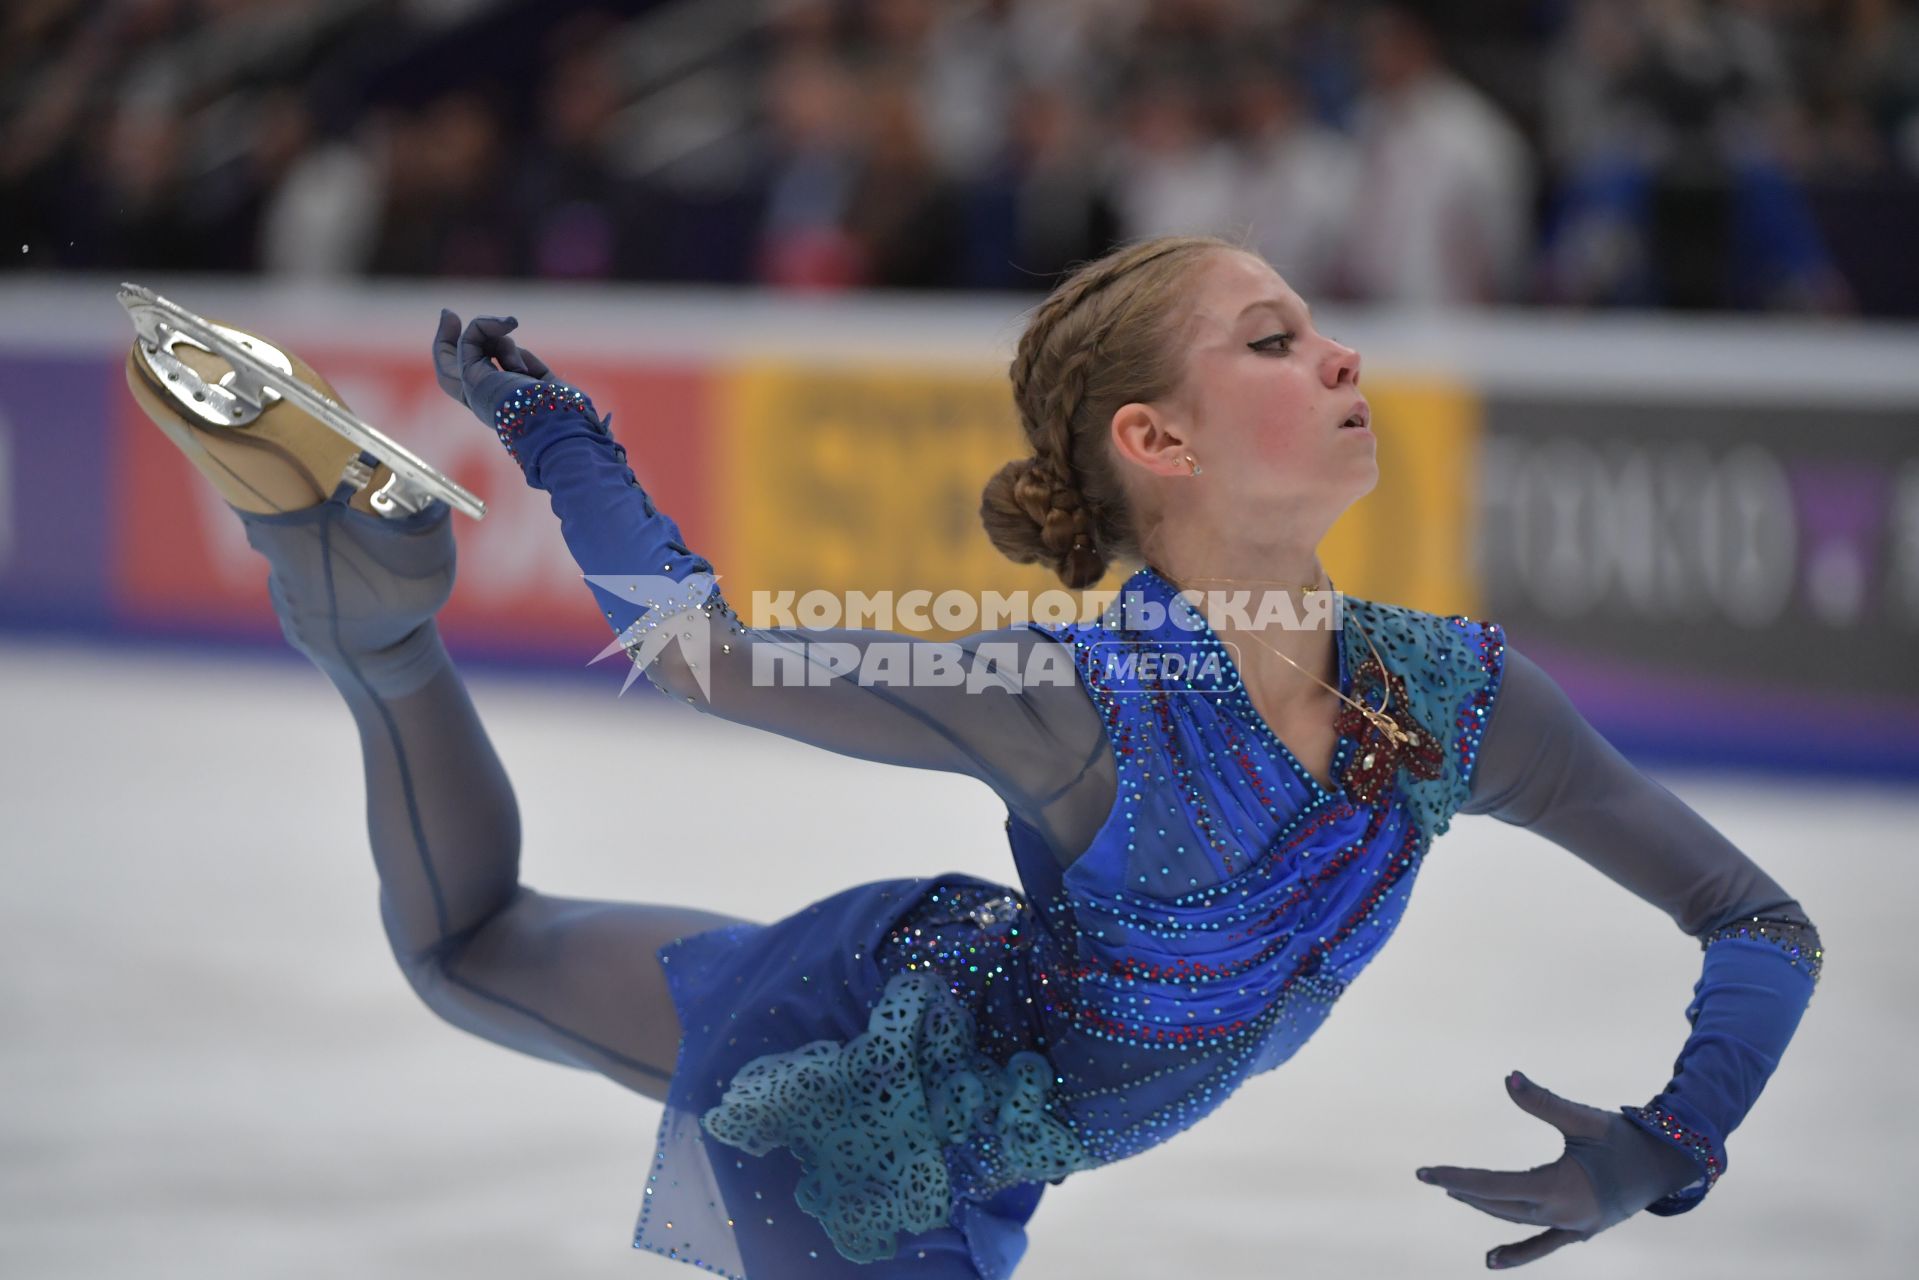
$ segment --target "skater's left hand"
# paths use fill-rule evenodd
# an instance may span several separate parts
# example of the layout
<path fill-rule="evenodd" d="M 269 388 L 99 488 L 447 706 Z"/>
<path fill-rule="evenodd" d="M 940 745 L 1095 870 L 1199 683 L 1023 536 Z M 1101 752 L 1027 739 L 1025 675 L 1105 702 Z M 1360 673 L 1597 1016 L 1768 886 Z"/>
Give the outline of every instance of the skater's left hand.
<path fill-rule="evenodd" d="M 1488 1251 L 1487 1266 L 1504 1269 L 1536 1260 L 1566 1244 L 1586 1240 L 1700 1177 L 1699 1168 L 1684 1151 L 1651 1136 L 1620 1114 L 1567 1101 L 1514 1071 L 1506 1080 L 1510 1096 L 1521 1109 L 1555 1127 L 1565 1138 L 1566 1150 L 1554 1162 L 1517 1173 L 1436 1165 L 1418 1170 L 1419 1180 L 1443 1187 L 1450 1196 L 1502 1220 L 1549 1227 L 1545 1232 Z"/>
<path fill-rule="evenodd" d="M 493 428 L 533 488 L 547 488 L 541 472 L 541 455 L 562 440 L 585 437 L 603 441 L 622 464 L 626 451 L 611 437 L 610 418 L 600 418 L 583 392 L 555 378 L 543 360 L 517 344 L 510 335 L 518 325 L 514 318 L 478 317 L 461 329 L 459 316 L 443 309 L 433 345 L 437 380 L 448 395 L 466 405 L 482 422 Z M 624 472 L 627 483 L 637 483 L 629 468 Z M 534 394 L 516 395 L 528 388 L 538 388 Z"/>
<path fill-rule="evenodd" d="M 491 424 L 497 407 L 519 386 L 533 381 L 554 381 L 549 367 L 535 355 L 521 346 L 510 336 L 517 324 L 515 317 L 476 317 L 462 332 L 460 316 L 443 308 L 434 340 L 434 362 L 438 383 L 449 396 L 471 409 L 482 421 Z"/>

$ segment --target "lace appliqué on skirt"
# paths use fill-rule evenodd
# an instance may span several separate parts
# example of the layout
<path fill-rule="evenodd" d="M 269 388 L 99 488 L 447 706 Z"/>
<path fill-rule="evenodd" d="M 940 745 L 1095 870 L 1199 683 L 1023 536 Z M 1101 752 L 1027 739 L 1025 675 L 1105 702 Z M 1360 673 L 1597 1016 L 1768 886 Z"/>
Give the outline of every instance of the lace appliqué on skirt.
<path fill-rule="evenodd" d="M 820 1222 L 840 1253 L 858 1263 L 894 1257 L 899 1233 L 928 1231 L 948 1224 L 956 1199 L 943 1151 L 950 1144 L 989 1142 L 1006 1185 L 1057 1178 L 1093 1163 L 1071 1131 L 1049 1112 L 1053 1067 L 1041 1055 L 1022 1050 L 1000 1066 L 975 1050 L 973 1017 L 935 974 L 911 970 L 892 977 L 869 1017 L 868 1030 L 843 1045 L 827 1039 L 755 1059 L 739 1071 L 719 1104 L 704 1114 L 701 1124 L 713 1138 L 758 1156 L 784 1146 L 798 1159 L 804 1174 L 794 1193 L 798 1205 Z M 985 1196 L 999 1187 L 965 1189 Z"/>

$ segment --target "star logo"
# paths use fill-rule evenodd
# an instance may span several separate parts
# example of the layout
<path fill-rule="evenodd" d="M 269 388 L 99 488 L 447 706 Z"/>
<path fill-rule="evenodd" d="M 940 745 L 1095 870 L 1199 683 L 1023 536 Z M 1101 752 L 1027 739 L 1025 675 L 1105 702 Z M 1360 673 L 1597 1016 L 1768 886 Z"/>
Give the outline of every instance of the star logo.
<path fill-rule="evenodd" d="M 622 695 L 669 644 L 677 643 L 697 681 L 703 698 L 711 698 L 707 659 L 710 654 L 710 618 L 702 606 L 715 592 L 718 575 L 699 571 L 682 580 L 656 575 L 584 575 L 587 582 L 632 608 L 645 611 L 586 665 L 591 665 L 616 653 L 625 652 L 633 662 L 620 691 Z"/>

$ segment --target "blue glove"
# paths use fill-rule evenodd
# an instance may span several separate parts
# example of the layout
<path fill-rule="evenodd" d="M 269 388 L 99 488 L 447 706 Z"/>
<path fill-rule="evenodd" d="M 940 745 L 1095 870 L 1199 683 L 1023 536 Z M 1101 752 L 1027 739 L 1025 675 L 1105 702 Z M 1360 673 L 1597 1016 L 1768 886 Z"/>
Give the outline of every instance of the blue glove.
<path fill-rule="evenodd" d="M 1564 1139 L 1564 1150 L 1555 1161 L 1520 1172 L 1440 1166 L 1418 1169 L 1419 1180 L 1444 1188 L 1451 1197 L 1502 1220 L 1549 1228 L 1533 1237 L 1490 1250 L 1486 1265 L 1497 1270 L 1529 1263 L 1569 1243 L 1587 1240 L 1682 1187 L 1697 1175 L 1689 1155 L 1659 1137 L 1649 1136 L 1619 1113 L 1576 1103 L 1551 1092 L 1515 1071 L 1505 1078 L 1509 1094 L 1519 1108 L 1553 1126 Z"/>
<path fill-rule="evenodd" d="M 1816 928 L 1805 919 L 1752 917 L 1703 933 L 1704 965 L 1685 1015 L 1693 1030 L 1674 1064 L 1674 1075 L 1664 1090 L 1644 1107 L 1622 1107 L 1622 1112 L 1643 1130 L 1685 1151 L 1696 1162 L 1694 1181 L 1646 1208 L 1656 1216 L 1671 1216 L 1695 1208 L 1727 1167 L 1724 1140 L 1751 1109 L 1795 1032 L 1815 988 L 1823 962 L 1823 947 Z"/>
<path fill-rule="evenodd" d="M 478 317 L 461 331 L 459 316 L 443 309 L 434 343 L 435 368 L 441 387 L 495 429 L 533 487 L 548 492 L 564 538 L 612 629 L 626 642 L 651 629 L 655 615 L 700 604 L 714 594 L 712 564 L 688 548 L 675 521 L 655 509 L 627 463 L 627 452 L 610 434 L 610 416 L 600 419 L 586 395 L 553 377 L 547 364 L 510 337 L 518 322 L 512 318 Z"/>
<path fill-rule="evenodd" d="M 517 326 L 516 318 L 478 317 L 461 331 L 459 316 L 443 309 L 434 341 L 434 361 L 439 386 L 494 430 L 534 488 L 546 488 L 539 471 L 540 458 L 551 445 L 568 438 L 595 436 L 610 442 L 610 419 L 600 420 L 584 393 L 555 378 L 543 360 L 517 344 L 510 335 Z M 626 455 L 622 446 L 610 444 L 623 465 Z M 635 479 L 629 469 L 625 474 L 629 484 Z"/>
<path fill-rule="evenodd" d="M 1503 1220 L 1550 1228 L 1544 1232 L 1490 1251 L 1486 1265 L 1500 1270 L 1534 1261 L 1568 1243 L 1585 1240 L 1639 1211 L 1667 1217 L 1696 1207 L 1726 1167 L 1724 1139 L 1748 1113 L 1794 1033 L 1818 978 L 1824 954 L 1816 928 L 1804 919 L 1753 917 L 1703 932 L 1704 963 L 1687 1016 L 1693 1027 L 1666 1088 L 1645 1107 L 1623 1107 L 1613 1113 L 1567 1101 L 1514 1072 L 1506 1083 L 1517 1105 L 1561 1131 L 1567 1147 L 1557 1161 L 1521 1173 L 1440 1166 L 1417 1171 L 1420 1180 L 1444 1187 L 1453 1198 Z"/>

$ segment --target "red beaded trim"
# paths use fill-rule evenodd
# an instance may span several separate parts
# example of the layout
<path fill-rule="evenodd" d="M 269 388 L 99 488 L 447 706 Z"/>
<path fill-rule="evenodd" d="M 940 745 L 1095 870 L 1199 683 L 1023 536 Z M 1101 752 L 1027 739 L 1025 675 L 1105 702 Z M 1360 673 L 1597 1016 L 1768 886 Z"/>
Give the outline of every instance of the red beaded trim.
<path fill-rule="evenodd" d="M 1504 630 L 1498 623 L 1486 622 L 1480 625 L 1477 660 L 1488 679 L 1476 688 L 1471 699 L 1456 718 L 1455 748 L 1458 753 L 1458 768 L 1462 777 L 1469 777 L 1474 763 L 1494 699 L 1493 690 L 1504 673 Z M 1469 619 L 1462 615 L 1458 620 L 1468 624 Z"/>
<path fill-rule="evenodd" d="M 1670 1111 L 1654 1102 L 1642 1107 L 1626 1106 L 1621 1108 L 1622 1112 L 1655 1128 L 1686 1151 L 1703 1166 L 1705 1181 L 1697 1194 L 1702 1196 L 1711 1189 L 1724 1167 L 1720 1145 L 1708 1135 L 1682 1124 Z"/>
<path fill-rule="evenodd" d="M 527 431 L 531 419 L 542 413 L 562 410 L 582 412 L 593 417 L 591 402 L 579 391 L 562 383 L 539 382 L 521 385 L 500 405 L 495 414 L 496 435 L 516 462 L 521 462 L 518 444 Z"/>

